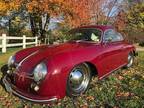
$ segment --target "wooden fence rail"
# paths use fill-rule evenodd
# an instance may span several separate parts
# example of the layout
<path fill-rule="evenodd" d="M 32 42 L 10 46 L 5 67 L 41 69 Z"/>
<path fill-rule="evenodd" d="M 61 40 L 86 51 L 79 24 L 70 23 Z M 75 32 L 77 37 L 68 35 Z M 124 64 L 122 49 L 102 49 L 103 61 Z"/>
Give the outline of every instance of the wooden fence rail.
<path fill-rule="evenodd" d="M 26 48 L 27 45 L 33 45 L 37 46 L 38 44 L 38 37 L 26 37 L 24 34 L 23 37 L 18 37 L 10 36 L 6 36 L 6 34 L 2 34 L 2 36 L 0 36 L 0 41 L 2 41 L 0 44 L 0 49 L 2 49 L 2 53 L 6 53 L 7 49 L 7 47 L 11 47 L 22 46 L 24 50 L 25 47 Z M 22 40 L 22 43 L 12 43 L 8 44 L 7 41 L 8 40 Z M 27 42 L 27 40 L 33 40 L 31 42 Z"/>

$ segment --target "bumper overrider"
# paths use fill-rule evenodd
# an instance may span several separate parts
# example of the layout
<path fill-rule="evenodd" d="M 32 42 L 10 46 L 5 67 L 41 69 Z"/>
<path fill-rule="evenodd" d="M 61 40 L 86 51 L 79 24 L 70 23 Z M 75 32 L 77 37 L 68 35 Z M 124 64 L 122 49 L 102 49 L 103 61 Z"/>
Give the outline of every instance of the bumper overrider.
<path fill-rule="evenodd" d="M 11 83 L 11 79 L 10 79 L 8 74 L 7 73 L 8 68 L 7 65 L 5 65 L 1 68 L 2 76 L 2 77 L 0 81 L 1 86 L 9 93 L 11 93 L 20 98 L 21 99 L 32 102 L 37 103 L 44 103 L 42 104 L 47 103 L 55 102 L 59 99 L 56 97 L 51 97 L 53 98 L 46 97 L 42 97 L 31 94 L 28 94 L 23 91 L 18 89 L 15 85 Z"/>

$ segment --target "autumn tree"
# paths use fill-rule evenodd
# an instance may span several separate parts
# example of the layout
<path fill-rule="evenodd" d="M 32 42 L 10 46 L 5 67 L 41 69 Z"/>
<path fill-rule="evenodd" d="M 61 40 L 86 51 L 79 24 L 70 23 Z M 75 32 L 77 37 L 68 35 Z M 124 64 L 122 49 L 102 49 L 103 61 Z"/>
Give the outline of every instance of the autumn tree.
<path fill-rule="evenodd" d="M 66 20 L 67 21 L 68 21 L 71 26 L 74 27 L 75 27 L 88 24 L 90 21 L 90 12 L 88 2 L 89 4 L 89 0 L 66 0 L 68 7 L 70 7 L 72 14 L 71 16 L 65 16 Z"/>
<path fill-rule="evenodd" d="M 11 31 L 12 24 L 12 20 L 14 22 L 15 17 L 17 16 L 19 12 L 18 11 L 20 7 L 21 3 L 21 0 L 16 0 L 10 1 L 6 0 L 8 1 L 2 0 L 0 0 L 0 12 L 1 22 L 0 23 L 6 26 L 5 30 L 6 29 L 8 29 L 9 33 L 9 35 L 13 35 L 11 33 L 12 29 Z M 3 22 L 4 20 L 4 24 Z M 1 26 L 2 28 L 2 25 Z"/>
<path fill-rule="evenodd" d="M 121 10 L 122 7 L 123 9 L 122 2 L 123 1 L 115 0 L 90 0 L 88 1 L 89 13 L 90 11 L 91 24 L 112 24 L 115 20 L 118 14 Z"/>
<path fill-rule="evenodd" d="M 19 0 L 9 1 L 1 0 L 0 3 L 0 15 L 3 16 L 10 16 L 9 18 L 9 22 L 11 22 L 12 19 L 16 19 L 13 17 L 12 17 L 14 12 L 17 11 L 22 10 L 20 9 L 27 11 L 25 14 L 27 14 L 29 17 L 30 24 L 31 30 L 33 34 L 33 36 L 40 35 L 42 37 L 44 37 L 44 34 L 48 26 L 49 20 L 50 22 L 50 17 L 58 15 L 63 12 L 64 13 L 70 13 L 69 9 L 63 1 L 64 0 L 33 0 L 29 1 L 25 0 Z M 10 23 L 8 24 L 12 25 Z M 11 17 L 13 18 L 10 18 Z"/>
<path fill-rule="evenodd" d="M 101 21 L 102 23 L 105 17 L 104 8 L 106 7 L 103 7 L 103 6 L 106 1 L 107 0 L 89 0 L 88 3 L 89 10 L 91 22 L 91 24 L 99 24 Z"/>
<path fill-rule="evenodd" d="M 29 16 L 30 25 L 33 36 L 40 35 L 41 38 L 44 38 L 45 36 L 46 31 L 48 27 L 49 22 L 51 17 L 59 16 L 63 16 L 66 20 L 64 21 L 68 21 L 68 23 L 72 26 L 76 26 L 86 24 L 89 20 L 89 10 L 87 4 L 88 0 L 83 0 L 79 1 L 75 0 L 33 0 L 29 1 L 25 0 L 15 0 L 13 1 L 0 1 L 0 6 L 2 6 L 5 8 L 0 8 L 1 10 L 1 14 L 7 13 L 7 15 L 13 11 L 17 10 L 22 8 L 27 11 L 27 13 Z M 17 7 L 14 7 L 15 6 Z"/>
<path fill-rule="evenodd" d="M 141 31 L 139 30 L 144 30 L 144 2 L 141 0 L 137 0 L 133 1 L 129 0 L 128 1 L 124 1 L 123 3 L 123 7 L 122 12 L 121 10 L 117 16 L 115 23 L 115 25 L 120 26 L 118 27 L 120 31 L 121 29 L 122 31 L 122 27 L 124 30 L 132 30 L 137 31 L 135 30 Z"/>
<path fill-rule="evenodd" d="M 128 12 L 128 23 L 130 28 L 135 30 L 144 31 L 144 1 L 143 3 L 139 3 L 134 5 Z"/>
<path fill-rule="evenodd" d="M 129 0 L 127 1 L 123 1 L 123 7 L 122 11 L 120 11 L 116 18 L 116 20 L 114 24 L 117 29 L 124 34 L 125 34 L 126 37 L 129 41 L 134 42 L 139 42 L 144 41 L 143 35 L 144 25 L 144 19 L 143 15 L 144 9 L 144 2 L 143 0 L 139 0 L 131 1 L 133 0 Z"/>
<path fill-rule="evenodd" d="M 13 1 L 5 0 L 0 0 L 0 16 L 2 16 L 9 15 L 11 11 L 14 11 L 19 9 L 21 5 L 22 1 L 20 0 L 11 0 Z"/>
<path fill-rule="evenodd" d="M 50 0 L 33 0 L 29 2 L 25 2 L 25 6 L 28 11 L 29 14 L 30 24 L 33 35 L 34 36 L 38 35 L 39 36 L 43 39 L 44 37 L 45 39 L 45 35 L 47 28 L 48 30 L 48 25 L 51 17 L 55 16 L 59 16 L 63 14 L 70 14 L 70 11 L 66 4 L 62 1 L 64 0 L 52 0 L 54 1 Z"/>
<path fill-rule="evenodd" d="M 71 26 L 71 27 L 75 27 L 83 25 L 92 24 L 105 24 L 109 23 L 112 17 L 117 16 L 117 14 L 120 7 L 121 2 L 117 0 L 29 0 L 31 1 L 23 0 L 15 0 L 11 1 L 5 0 L 1 0 L 0 3 L 1 8 L 0 6 L 1 15 L 9 15 L 14 12 L 21 10 L 22 10 L 25 12 L 26 16 L 28 16 L 31 29 L 33 36 L 38 36 L 38 35 L 42 38 L 44 38 L 51 18 L 53 17 L 57 17 L 61 16 L 64 18 L 64 22 L 62 22 Z"/>

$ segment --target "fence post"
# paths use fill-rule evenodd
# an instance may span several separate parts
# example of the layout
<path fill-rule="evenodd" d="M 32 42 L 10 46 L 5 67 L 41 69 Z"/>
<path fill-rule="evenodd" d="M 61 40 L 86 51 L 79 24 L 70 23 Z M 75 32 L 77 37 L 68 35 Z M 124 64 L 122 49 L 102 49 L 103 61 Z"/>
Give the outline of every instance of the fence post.
<path fill-rule="evenodd" d="M 38 37 L 36 35 L 35 40 L 35 46 L 38 46 Z"/>
<path fill-rule="evenodd" d="M 23 49 L 27 48 L 26 47 L 26 37 L 27 36 L 23 35 Z"/>
<path fill-rule="evenodd" d="M 2 53 L 6 53 L 6 34 L 2 34 L 2 39 L 3 37 L 2 42 Z"/>

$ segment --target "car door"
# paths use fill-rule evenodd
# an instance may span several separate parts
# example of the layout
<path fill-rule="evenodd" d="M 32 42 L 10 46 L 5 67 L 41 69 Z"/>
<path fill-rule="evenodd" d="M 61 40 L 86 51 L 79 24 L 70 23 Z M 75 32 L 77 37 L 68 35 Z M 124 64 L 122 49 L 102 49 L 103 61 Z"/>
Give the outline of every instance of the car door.
<path fill-rule="evenodd" d="M 102 67 L 104 72 L 103 71 L 101 77 L 102 75 L 102 77 L 108 74 L 112 71 L 116 69 L 122 65 L 123 64 L 122 49 L 123 45 L 121 44 L 122 40 L 122 38 L 121 40 L 118 36 L 117 38 L 117 33 L 112 29 L 108 29 L 110 30 L 106 30 L 103 36 L 102 52 L 101 57 L 100 63 Z"/>
<path fill-rule="evenodd" d="M 127 52 L 128 52 L 126 48 L 127 44 L 125 44 L 123 36 L 119 33 L 115 31 L 115 35 L 114 40 L 117 45 L 120 49 L 119 48 L 120 52 L 119 50 L 120 60 L 116 61 L 119 62 L 116 64 L 123 65 L 127 63 Z"/>

